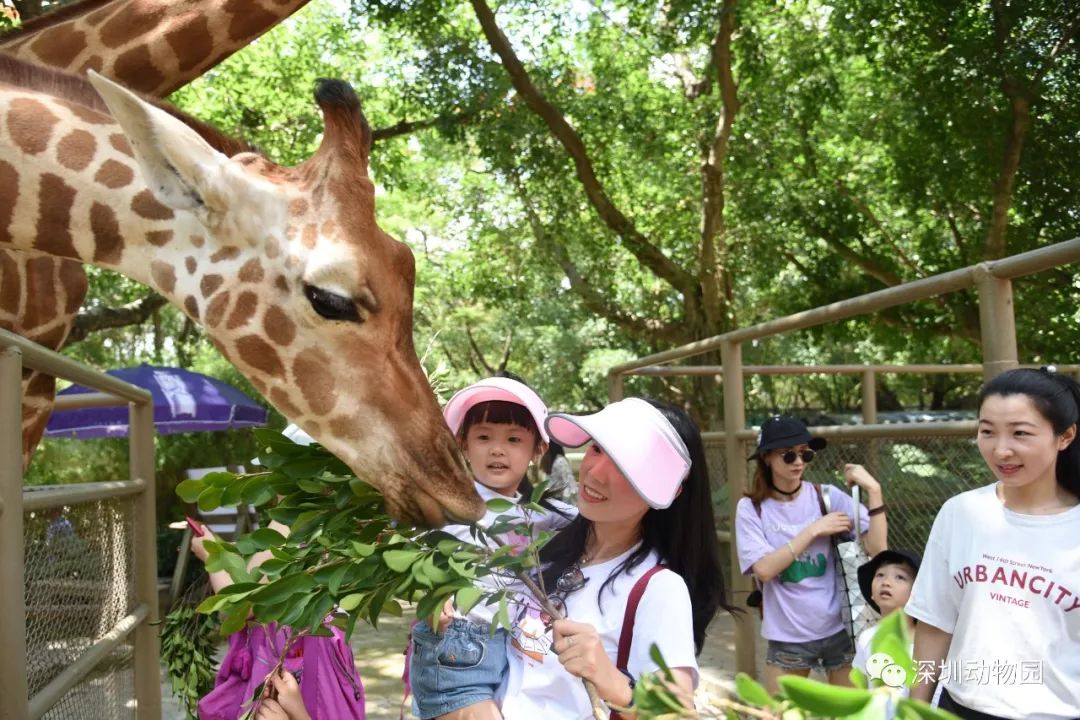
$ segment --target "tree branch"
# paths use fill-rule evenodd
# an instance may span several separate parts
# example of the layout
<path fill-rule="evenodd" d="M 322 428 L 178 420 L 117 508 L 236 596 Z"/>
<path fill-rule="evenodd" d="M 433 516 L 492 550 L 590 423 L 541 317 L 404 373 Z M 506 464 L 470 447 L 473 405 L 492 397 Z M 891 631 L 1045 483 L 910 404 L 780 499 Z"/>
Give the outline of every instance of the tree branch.
<path fill-rule="evenodd" d="M 636 229 L 634 225 L 612 202 L 596 175 L 584 143 L 555 106 L 548 102 L 535 85 L 506 37 L 498 26 L 493 12 L 484 0 L 470 0 L 486 38 L 508 74 L 515 89 L 524 99 L 529 108 L 544 121 L 552 135 L 560 142 L 575 164 L 576 173 L 589 201 L 605 225 L 622 239 L 628 250 L 647 268 L 686 296 L 694 295 L 698 289 L 695 277 L 669 258 Z"/>
<path fill-rule="evenodd" d="M 488 376 L 492 376 L 496 374 L 496 370 L 488 364 L 472 333 L 471 326 L 467 324 L 465 328 L 468 341 L 471 348 L 476 357 L 479 361 Z"/>
<path fill-rule="evenodd" d="M 473 115 L 469 113 L 460 113 L 452 115 L 443 116 L 421 121 L 409 121 L 403 120 L 391 126 L 374 130 L 372 134 L 373 143 L 445 124 L 466 124 L 473 119 Z"/>
<path fill-rule="evenodd" d="M 570 288 L 580 299 L 585 309 L 609 321 L 633 334 L 649 336 L 674 343 L 683 343 L 688 339 L 687 334 L 673 325 L 653 320 L 634 317 L 611 305 L 602 293 L 590 284 L 582 275 L 565 247 L 548 233 L 524 190 L 519 178 L 514 174 L 509 175 L 516 188 L 534 237 L 543 249 L 552 254 L 569 281 Z"/>
<path fill-rule="evenodd" d="M 716 129 L 702 164 L 702 218 L 699 262 L 701 273 L 702 307 L 707 333 L 712 335 L 730 325 L 730 296 L 727 288 L 726 245 L 724 216 L 725 198 L 724 164 L 734 121 L 740 105 L 732 71 L 731 40 L 734 29 L 736 0 L 725 0 L 721 9 L 720 26 L 711 48 L 712 64 L 716 71 L 720 88 L 721 106 Z"/>
<path fill-rule="evenodd" d="M 922 277 L 925 273 L 910 259 L 866 203 L 852 193 L 842 179 L 838 178 L 835 182 L 836 189 L 849 200 L 874 226 L 894 251 L 901 262 L 905 265 L 914 273 L 915 277 Z"/>
<path fill-rule="evenodd" d="M 80 311 L 74 321 L 72 328 L 64 347 L 84 340 L 89 334 L 103 330 L 141 324 L 151 317 L 154 312 L 167 304 L 167 299 L 156 293 L 151 293 L 136 301 L 116 308 L 108 307 L 97 307 Z"/>

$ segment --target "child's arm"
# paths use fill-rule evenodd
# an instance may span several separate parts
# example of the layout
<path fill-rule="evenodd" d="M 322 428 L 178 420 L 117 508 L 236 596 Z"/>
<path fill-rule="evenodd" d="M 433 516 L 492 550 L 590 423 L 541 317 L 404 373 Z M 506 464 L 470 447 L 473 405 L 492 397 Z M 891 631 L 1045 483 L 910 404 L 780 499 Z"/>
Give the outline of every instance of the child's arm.
<path fill-rule="evenodd" d="M 256 716 L 256 720 L 311 720 L 301 697 L 299 686 L 294 676 L 286 671 L 282 671 L 281 676 L 273 675 L 268 679 L 264 689 L 259 711 Z"/>
<path fill-rule="evenodd" d="M 201 535 L 195 534 L 192 539 L 191 544 L 192 553 L 205 565 L 208 558 L 208 551 L 203 544 L 207 540 L 215 540 L 216 538 L 205 525 L 199 525 L 203 531 Z M 214 593 L 219 592 L 233 583 L 231 576 L 225 570 L 220 570 L 214 572 L 208 573 L 211 587 Z"/>

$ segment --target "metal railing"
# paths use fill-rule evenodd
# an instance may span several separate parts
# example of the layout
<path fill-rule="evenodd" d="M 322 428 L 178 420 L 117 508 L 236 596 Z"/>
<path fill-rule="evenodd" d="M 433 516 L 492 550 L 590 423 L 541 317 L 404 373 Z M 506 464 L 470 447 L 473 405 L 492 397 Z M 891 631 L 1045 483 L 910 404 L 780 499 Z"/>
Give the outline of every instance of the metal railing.
<path fill-rule="evenodd" d="M 140 718 L 157 720 L 161 716 L 154 481 L 154 429 L 150 392 L 122 382 L 7 332 L 0 332 L 0 579 L 0 720 Z M 22 369 L 29 368 L 89 386 L 103 393 L 64 401 L 67 406 L 130 404 L 130 480 L 24 489 L 21 444 Z"/>
<path fill-rule="evenodd" d="M 900 459 L 926 473 L 932 462 L 915 462 L 927 452 L 916 440 L 931 434 L 954 432 L 974 437 L 974 428 L 954 423 L 933 423 L 874 425 L 877 418 L 875 383 L 878 372 L 981 372 L 986 380 L 1019 365 L 1016 340 L 1012 279 L 1080 261 L 1080 238 L 1001 259 L 963 268 L 746 327 L 618 365 L 608 371 L 609 398 L 616 401 L 624 396 L 624 380 L 627 375 L 720 375 L 723 388 L 723 425 L 727 432 L 720 434 L 707 433 L 714 446 L 723 441 L 723 453 L 710 452 L 710 470 L 715 480 L 722 477 L 727 489 L 728 517 L 734 517 L 736 505 L 747 489 L 749 446 L 755 435 L 746 428 L 745 374 L 862 373 L 863 426 L 812 428 L 813 433 L 828 437 L 859 436 L 867 445 L 861 455 L 869 465 Z M 969 288 L 977 290 L 983 363 L 979 365 L 931 366 L 813 366 L 809 367 L 743 366 L 742 344 L 855 317 Z M 756 674 L 756 618 L 749 612 L 735 624 L 736 666 L 739 671 Z M 736 547 L 730 545 L 731 586 L 737 598 L 752 590 L 750 578 L 739 573 Z M 721 366 L 666 366 L 672 362 L 719 350 Z M 925 520 L 930 506 L 909 512 L 911 541 Z M 890 539 L 892 543 L 896 497 L 890 494 Z M 961 481 L 976 483 L 982 473 L 957 473 Z M 918 487 L 924 495 L 935 486 L 931 481 Z M 1076 365 L 1062 368 L 1077 372 Z M 960 485 L 948 491 L 968 489 Z"/>

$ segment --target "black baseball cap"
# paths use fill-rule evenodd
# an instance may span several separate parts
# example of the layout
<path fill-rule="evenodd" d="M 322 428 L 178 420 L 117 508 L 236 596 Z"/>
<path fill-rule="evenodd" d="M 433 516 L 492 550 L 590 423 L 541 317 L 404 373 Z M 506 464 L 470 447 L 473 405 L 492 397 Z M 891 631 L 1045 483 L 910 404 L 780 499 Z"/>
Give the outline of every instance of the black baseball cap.
<path fill-rule="evenodd" d="M 877 571 L 882 565 L 893 564 L 908 565 L 912 567 L 917 575 L 921 562 L 921 556 L 913 551 L 898 549 L 888 549 L 880 552 L 857 569 L 859 587 L 864 598 L 875 611 L 880 612 L 879 606 L 871 597 L 873 579 Z"/>
<path fill-rule="evenodd" d="M 824 438 L 811 436 L 805 423 L 794 417 L 778 415 L 770 418 L 763 423 L 759 431 L 757 448 L 751 458 L 755 458 L 765 452 L 775 449 L 806 444 L 813 450 L 821 450 L 828 444 Z"/>

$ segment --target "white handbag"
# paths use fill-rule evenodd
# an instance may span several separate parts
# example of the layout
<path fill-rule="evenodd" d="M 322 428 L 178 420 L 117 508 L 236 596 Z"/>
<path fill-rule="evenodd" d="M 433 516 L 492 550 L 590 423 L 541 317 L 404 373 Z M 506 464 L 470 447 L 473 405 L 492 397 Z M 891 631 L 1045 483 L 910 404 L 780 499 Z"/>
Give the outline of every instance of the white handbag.
<path fill-rule="evenodd" d="M 860 524 L 860 488 L 856 484 L 851 490 L 854 505 L 853 530 L 851 539 L 846 539 L 842 536 L 833 536 L 834 557 L 836 561 L 838 589 L 841 595 L 841 614 L 846 630 L 853 640 L 864 630 L 876 624 L 880 618 L 877 612 L 872 609 L 862 595 L 858 580 L 858 568 L 870 559 L 861 541 Z M 829 492 L 823 492 L 823 501 L 828 512 L 832 512 Z"/>

